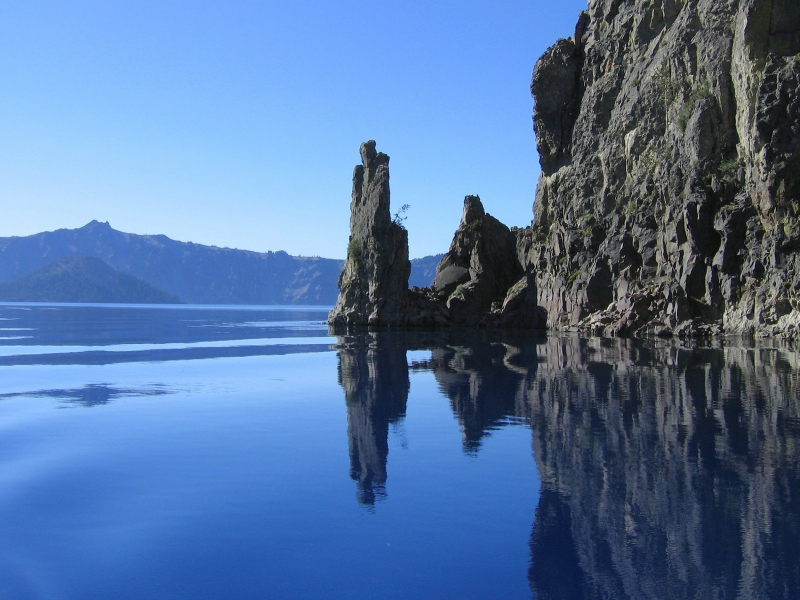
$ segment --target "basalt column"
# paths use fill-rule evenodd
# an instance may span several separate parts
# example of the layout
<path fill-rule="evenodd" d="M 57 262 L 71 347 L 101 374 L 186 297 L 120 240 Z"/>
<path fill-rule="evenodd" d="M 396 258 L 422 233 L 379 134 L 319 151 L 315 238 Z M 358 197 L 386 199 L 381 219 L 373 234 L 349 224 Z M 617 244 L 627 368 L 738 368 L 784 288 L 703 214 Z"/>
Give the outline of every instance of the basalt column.
<path fill-rule="evenodd" d="M 329 324 L 335 326 L 383 325 L 396 326 L 405 324 L 408 299 L 408 280 L 411 268 L 408 256 L 408 239 L 406 230 L 392 220 L 390 213 L 389 156 L 375 151 L 375 142 L 371 140 L 362 144 L 360 150 L 362 163 L 354 169 L 351 209 L 350 232 L 346 262 L 338 282 L 340 292 L 336 306 L 329 316 Z"/>

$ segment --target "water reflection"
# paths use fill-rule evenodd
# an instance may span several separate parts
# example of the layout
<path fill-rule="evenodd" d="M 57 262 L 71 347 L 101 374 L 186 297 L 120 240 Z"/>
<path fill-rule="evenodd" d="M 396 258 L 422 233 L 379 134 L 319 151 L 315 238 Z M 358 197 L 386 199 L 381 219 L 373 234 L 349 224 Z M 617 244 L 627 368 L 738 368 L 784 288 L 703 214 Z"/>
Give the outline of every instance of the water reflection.
<path fill-rule="evenodd" d="M 445 334 L 387 334 L 339 337 L 339 378 L 347 401 L 352 478 L 357 479 L 359 502 L 371 504 L 385 492 L 389 424 L 404 418 L 409 390 L 409 369 L 432 371 L 462 427 L 464 451 L 477 453 L 484 435 L 502 425 L 529 419 L 533 433 L 533 452 L 542 486 L 531 534 L 529 580 L 535 598 L 800 598 L 800 395 L 798 351 L 778 345 L 756 347 L 733 341 L 706 346 L 669 341 L 597 340 L 552 337 L 538 340 Z M 407 350 L 430 349 L 430 359 L 407 364 Z"/>
<path fill-rule="evenodd" d="M 49 365 L 101 365 L 148 362 L 175 362 L 195 360 L 329 352 L 330 340 L 324 320 L 327 315 L 326 307 L 217 307 L 170 305 L 149 306 L 133 305 L 26 305 L 0 304 L 0 321 L 6 330 L 14 329 L 27 335 L 0 336 L 0 366 Z"/>
<path fill-rule="evenodd" d="M 350 466 L 350 475 L 357 483 L 357 497 L 360 504 L 374 505 L 375 501 L 385 495 L 386 470 L 389 426 L 405 416 L 409 385 L 406 350 L 389 343 L 379 343 L 378 339 L 362 336 L 342 343 L 339 355 L 338 378 L 344 390 L 347 408 Z"/>
<path fill-rule="evenodd" d="M 777 348 L 754 348 L 733 344 L 702 348 L 665 344 L 551 339 L 538 350 L 542 359 L 529 393 L 534 431 L 534 451 L 543 486 L 531 541 L 531 584 L 538 597 L 619 598 L 797 598 L 800 594 L 800 553 L 798 549 L 800 485 L 798 354 Z M 566 568 L 554 568 L 554 547 Z"/>
<path fill-rule="evenodd" d="M 154 385 L 137 388 L 121 388 L 116 386 L 104 384 L 90 384 L 80 388 L 66 389 L 38 390 L 27 392 L 8 393 L 0 394 L 0 400 L 15 398 L 50 398 L 58 400 L 70 405 L 89 407 L 105 405 L 116 399 L 126 397 L 138 397 L 166 395 L 175 392 L 162 385 Z"/>

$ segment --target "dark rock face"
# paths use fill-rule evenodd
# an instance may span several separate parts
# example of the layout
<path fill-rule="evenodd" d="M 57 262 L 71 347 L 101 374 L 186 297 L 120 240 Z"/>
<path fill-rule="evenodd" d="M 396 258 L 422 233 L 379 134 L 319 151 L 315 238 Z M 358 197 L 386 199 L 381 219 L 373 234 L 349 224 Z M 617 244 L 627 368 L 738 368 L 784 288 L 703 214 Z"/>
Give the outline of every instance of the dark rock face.
<path fill-rule="evenodd" d="M 700 0 L 696 2 L 593 0 L 580 18 L 573 40 L 560 40 L 540 58 L 533 73 L 534 121 L 542 171 L 537 190 L 533 228 L 522 235 L 525 272 L 535 272 L 539 304 L 546 313 L 549 328 L 578 328 L 608 335 L 729 333 L 798 334 L 800 290 L 800 3 L 780 0 Z"/>
<path fill-rule="evenodd" d="M 524 271 L 519 256 L 517 235 L 485 211 L 479 197 L 467 195 L 461 221 L 449 250 L 437 265 L 433 286 L 408 290 L 409 269 L 407 231 L 390 217 L 388 156 L 375 152 L 375 141 L 369 141 L 361 145 L 362 164 L 355 168 L 351 209 L 351 230 L 347 261 L 339 279 L 340 294 L 336 306 L 329 316 L 329 324 L 335 329 L 357 326 L 422 327 L 534 327 L 543 325 L 544 321 L 536 304 L 535 281 L 531 274 Z"/>
<path fill-rule="evenodd" d="M 447 307 L 455 323 L 464 323 L 471 317 L 491 312 L 493 303 L 502 303 L 509 289 L 522 276 L 522 268 L 516 256 L 516 239 L 509 229 L 485 211 L 478 196 L 466 196 L 462 218 L 448 252 L 439 263 L 433 287 L 446 301 Z"/>
<path fill-rule="evenodd" d="M 354 168 L 350 228 L 347 259 L 339 279 L 339 296 L 336 306 L 329 316 L 329 322 L 333 325 L 351 326 L 366 325 L 378 326 L 382 325 L 395 326 L 406 324 L 408 283 L 411 267 L 408 257 L 408 232 L 390 217 L 389 158 L 386 154 L 376 152 L 374 140 L 360 145 L 362 164 Z"/>

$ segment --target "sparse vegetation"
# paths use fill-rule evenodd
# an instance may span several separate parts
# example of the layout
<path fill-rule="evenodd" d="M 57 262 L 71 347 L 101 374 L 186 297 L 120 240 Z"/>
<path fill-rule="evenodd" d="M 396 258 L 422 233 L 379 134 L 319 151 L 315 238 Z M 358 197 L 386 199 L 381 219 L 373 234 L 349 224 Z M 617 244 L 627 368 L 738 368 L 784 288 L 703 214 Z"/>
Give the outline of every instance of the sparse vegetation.
<path fill-rule="evenodd" d="M 689 118 L 690 118 L 695 106 L 696 102 L 700 100 L 713 97 L 713 94 L 709 83 L 705 82 L 702 86 L 694 89 L 689 95 L 682 107 L 678 117 L 678 126 L 684 131 Z"/>
<path fill-rule="evenodd" d="M 406 213 L 410 208 L 410 204 L 403 204 L 398 211 L 394 214 L 392 219 L 393 223 L 401 227 L 405 228 L 403 224 L 407 217 Z"/>
<path fill-rule="evenodd" d="M 735 158 L 730 160 L 721 162 L 719 166 L 719 171 L 723 176 L 727 176 L 732 175 L 737 171 L 740 166 L 739 158 Z"/>
<path fill-rule="evenodd" d="M 459 284 L 455 289 L 450 295 L 448 298 L 448 300 L 456 296 L 458 296 L 463 297 L 465 289 L 466 289 L 464 284 Z"/>
<path fill-rule="evenodd" d="M 569 277 L 567 281 L 567 286 L 571 286 L 579 276 L 581 272 L 580 270 L 575 270 Z"/>
<path fill-rule="evenodd" d="M 358 238 L 352 238 L 348 244 L 347 253 L 347 259 L 359 263 L 361 258 L 362 246 L 361 240 Z"/>
<path fill-rule="evenodd" d="M 480 219 L 477 219 L 469 223 L 467 227 L 472 231 L 476 231 L 476 232 L 481 230 L 482 223 Z"/>
<path fill-rule="evenodd" d="M 637 212 L 638 208 L 638 204 L 635 200 L 631 200 L 626 204 L 625 209 L 625 214 L 627 215 L 631 215 L 636 212 Z"/>

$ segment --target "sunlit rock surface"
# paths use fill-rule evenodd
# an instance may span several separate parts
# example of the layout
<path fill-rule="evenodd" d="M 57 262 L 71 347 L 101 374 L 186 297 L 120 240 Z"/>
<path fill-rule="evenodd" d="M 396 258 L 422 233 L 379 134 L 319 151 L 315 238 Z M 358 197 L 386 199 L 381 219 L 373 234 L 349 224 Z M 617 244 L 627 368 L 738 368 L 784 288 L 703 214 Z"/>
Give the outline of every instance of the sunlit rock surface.
<path fill-rule="evenodd" d="M 800 286 L 800 3 L 781 0 L 699 0 L 695 2 L 594 0 L 580 16 L 573 39 L 558 40 L 536 63 L 531 88 L 535 100 L 534 121 L 542 171 L 537 190 L 533 228 L 526 233 L 525 264 L 535 267 L 539 304 L 546 312 L 550 329 L 578 328 L 606 335 L 744 333 L 798 335 Z"/>

